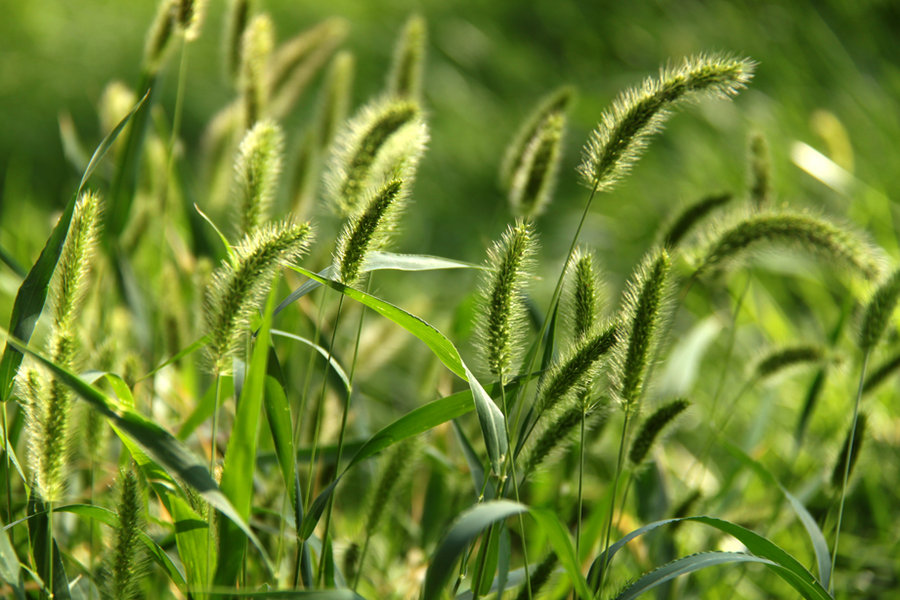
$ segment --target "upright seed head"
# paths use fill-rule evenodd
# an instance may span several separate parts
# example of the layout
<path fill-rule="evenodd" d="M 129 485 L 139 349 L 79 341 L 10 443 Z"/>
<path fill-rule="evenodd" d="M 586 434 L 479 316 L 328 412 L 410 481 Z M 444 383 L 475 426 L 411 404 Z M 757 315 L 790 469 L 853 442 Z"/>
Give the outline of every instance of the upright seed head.
<path fill-rule="evenodd" d="M 514 213 L 520 216 L 535 217 L 543 213 L 550 201 L 555 182 L 561 156 L 561 146 L 563 133 L 565 126 L 565 114 L 560 112 L 548 116 L 539 127 L 534 136 L 529 142 L 513 175 L 512 182 L 509 192 L 509 200 Z"/>
<path fill-rule="evenodd" d="M 106 569 L 109 576 L 105 578 L 109 597 L 124 600 L 135 599 L 141 597 L 141 583 L 145 568 L 143 561 L 143 545 L 139 538 L 143 526 L 141 514 L 142 506 L 139 482 L 133 472 L 122 470 L 119 477 L 119 498 L 117 506 L 118 523 L 116 527 L 114 543 Z"/>
<path fill-rule="evenodd" d="M 327 195 L 340 214 L 347 216 L 354 213 L 366 191 L 383 183 L 385 179 L 396 177 L 398 169 L 412 157 L 421 155 L 428 140 L 428 133 L 417 103 L 404 100 L 380 99 L 365 106 L 345 125 L 335 138 L 325 178 Z"/>
<path fill-rule="evenodd" d="M 392 451 L 369 500 L 369 510 L 367 516 L 365 530 L 372 533 L 378 529 L 385 513 L 385 509 L 389 507 L 395 490 L 411 470 L 415 463 L 415 459 L 420 453 L 419 451 L 421 444 L 417 438 L 413 437 L 400 442 Z"/>
<path fill-rule="evenodd" d="M 214 274 L 207 295 L 207 304 L 205 313 L 206 327 L 210 340 L 206 350 L 212 368 L 217 374 L 230 372 L 230 357 L 239 347 L 252 313 L 264 299 L 278 267 L 292 263 L 305 253 L 312 236 L 311 226 L 307 223 L 280 222 L 261 226 L 243 238 L 234 248 L 234 261 L 223 264 Z"/>
<path fill-rule="evenodd" d="M 634 439 L 629 454 L 629 459 L 633 466 L 637 466 L 641 464 L 648 454 L 654 442 L 665 428 L 682 412 L 689 406 L 689 402 L 682 398 L 663 405 L 648 417 L 643 423 L 637 435 Z"/>
<path fill-rule="evenodd" d="M 574 88 L 566 86 L 554 91 L 541 99 L 537 105 L 519 127 L 513 139 L 507 148 L 499 172 L 499 179 L 501 187 L 505 190 L 509 190 L 512 186 L 516 171 L 520 169 L 523 162 L 523 158 L 529 146 L 539 135 L 540 131 L 548 119 L 555 117 L 564 117 L 573 101 L 574 97 Z"/>
<path fill-rule="evenodd" d="M 335 17 L 326 20 L 302 32 L 280 45 L 273 53 L 268 74 L 268 88 L 272 94 L 271 113 L 280 118 L 285 117 L 297 104 L 298 100 L 306 90 L 314 77 L 326 63 L 346 37 L 348 30 L 348 24 L 344 19 Z"/>
<path fill-rule="evenodd" d="M 245 122 L 246 127 L 251 127 L 265 114 L 268 108 L 269 91 L 267 75 L 269 63 L 274 46 L 275 35 L 273 22 L 267 14 L 260 14 L 252 19 L 242 37 L 240 80 Z"/>
<path fill-rule="evenodd" d="M 553 363 L 539 384 L 537 392 L 535 419 L 539 419 L 546 412 L 556 406 L 573 392 L 582 389 L 594 378 L 605 355 L 609 353 L 617 343 L 617 325 L 602 324 L 586 334 L 578 341 L 561 357 Z"/>
<path fill-rule="evenodd" d="M 750 194 L 753 204 L 756 209 L 764 208 L 771 203 L 772 192 L 771 187 L 771 157 L 769 147 L 765 137 L 760 133 L 755 133 L 750 139 L 749 148 Z"/>
<path fill-rule="evenodd" d="M 398 98 L 409 98 L 415 100 L 421 100 L 425 46 L 427 38 L 427 32 L 425 20 L 419 15 L 413 15 L 407 20 L 404 29 L 395 46 L 393 60 L 387 87 L 388 94 Z"/>
<path fill-rule="evenodd" d="M 226 29 L 224 37 L 225 43 L 225 57 L 226 71 L 233 84 L 239 85 L 242 61 L 242 42 L 244 34 L 252 17 L 255 0 L 231 0 L 228 15 L 225 21 Z"/>
<path fill-rule="evenodd" d="M 634 275 L 626 290 L 620 320 L 622 327 L 620 331 L 622 338 L 618 342 L 613 375 L 615 384 L 613 388 L 626 413 L 636 410 L 644 385 L 644 379 L 658 340 L 658 328 L 666 311 L 669 292 L 668 276 L 671 264 L 667 252 L 663 249 L 647 257 Z"/>
<path fill-rule="evenodd" d="M 733 198 L 732 194 L 727 193 L 708 196 L 687 206 L 677 214 L 662 237 L 662 245 L 669 250 L 675 249 L 681 242 L 696 226 L 700 222 L 712 212 L 730 202 Z"/>
<path fill-rule="evenodd" d="M 76 203 L 67 235 L 54 276 L 54 280 L 50 290 L 50 302 L 53 308 L 53 323 L 51 335 L 71 331 L 75 324 L 76 316 L 86 292 L 91 263 L 97 241 L 100 218 L 100 198 L 94 193 L 89 191 L 82 194 Z"/>
<path fill-rule="evenodd" d="M 593 328 L 600 294 L 601 283 L 598 275 L 595 270 L 592 253 L 582 248 L 577 248 L 570 264 L 573 271 L 572 275 L 571 297 L 569 301 L 574 337 L 579 340 Z"/>
<path fill-rule="evenodd" d="M 369 253 L 381 249 L 387 242 L 397 220 L 397 216 L 402 209 L 406 194 L 404 182 L 395 179 L 388 182 L 372 196 L 359 211 L 348 219 L 339 235 L 334 254 L 334 264 L 339 274 L 340 280 L 346 285 L 352 285 L 358 280 L 362 268 Z"/>
<path fill-rule="evenodd" d="M 240 145 L 235 165 L 235 175 L 234 188 L 240 213 L 239 235 L 246 235 L 267 220 L 269 207 L 275 194 L 282 165 L 284 138 L 281 128 L 273 120 L 258 121 L 246 134 Z"/>
<path fill-rule="evenodd" d="M 855 430 L 851 424 L 844 441 L 840 453 L 832 471 L 831 484 L 834 489 L 839 490 L 843 489 L 845 468 L 848 468 L 848 481 L 859 455 L 860 450 L 864 439 L 867 426 L 867 418 L 865 414 L 860 413 L 857 418 Z M 850 450 L 851 432 L 853 437 L 852 448 L 852 453 Z M 848 453 L 849 451 L 849 467 L 847 467 Z"/>
<path fill-rule="evenodd" d="M 639 88 L 631 88 L 620 94 L 614 101 L 612 107 L 605 112 L 585 147 L 579 171 L 586 185 L 599 191 L 607 191 L 626 175 L 645 150 L 651 137 L 661 129 L 674 107 L 686 101 L 705 96 L 730 97 L 735 95 L 752 79 L 755 63 L 747 59 L 735 58 L 725 55 L 701 55 L 685 58 L 678 67 L 662 69 L 658 78 L 647 78 Z"/>
<path fill-rule="evenodd" d="M 774 212 L 753 215 L 738 222 L 719 234 L 708 246 L 697 272 L 698 275 L 711 267 L 733 263 L 755 249 L 766 249 L 776 246 L 798 247 L 828 260 L 830 265 L 842 267 L 852 272 L 861 272 L 868 278 L 874 278 L 882 269 L 874 249 L 857 234 L 847 228 L 841 227 L 825 219 L 801 213 Z"/>
<path fill-rule="evenodd" d="M 900 296 L 900 269 L 897 269 L 884 281 L 878 287 L 866 306 L 859 334 L 858 343 L 861 349 L 865 353 L 871 352 L 877 345 L 887 328 Z"/>
<path fill-rule="evenodd" d="M 176 22 L 182 28 L 185 40 L 189 42 L 194 41 L 199 37 L 208 6 L 208 0 L 176 0 Z"/>
<path fill-rule="evenodd" d="M 156 73 L 161 66 L 164 59 L 176 26 L 176 0 L 161 0 L 158 6 L 157 12 L 146 39 L 145 44 L 143 61 L 145 70 L 150 73 Z"/>
<path fill-rule="evenodd" d="M 536 238 L 532 222 L 519 220 L 513 225 L 509 226 L 499 242 L 495 243 L 489 251 L 480 289 L 480 301 L 482 308 L 477 317 L 476 332 L 480 351 L 491 373 L 503 379 L 513 370 L 520 357 L 522 346 L 523 332 L 526 325 L 525 290 L 536 248 Z"/>

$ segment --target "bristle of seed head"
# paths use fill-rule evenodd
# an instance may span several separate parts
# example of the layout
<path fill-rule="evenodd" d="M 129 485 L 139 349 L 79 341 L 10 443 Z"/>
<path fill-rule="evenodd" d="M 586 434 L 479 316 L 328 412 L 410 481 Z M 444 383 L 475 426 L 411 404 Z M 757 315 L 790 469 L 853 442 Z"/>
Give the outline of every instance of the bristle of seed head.
<path fill-rule="evenodd" d="M 517 216 L 536 217 L 543 213 L 550 201 L 555 183 L 560 160 L 562 139 L 565 126 L 565 114 L 561 112 L 552 114 L 545 119 L 529 142 L 514 172 L 509 192 L 509 200 L 513 211 Z"/>
<path fill-rule="evenodd" d="M 250 316 L 265 297 L 278 267 L 295 261 L 304 254 L 312 238 L 312 230 L 308 223 L 279 222 L 261 226 L 243 238 L 234 248 L 234 261 L 223 264 L 213 275 L 207 294 L 207 303 L 205 312 L 206 328 L 211 340 L 206 349 L 211 368 L 217 373 L 229 373 L 231 366 L 230 356 L 239 349 L 241 340 L 246 331 Z"/>
<path fill-rule="evenodd" d="M 244 34 L 252 18 L 256 1 L 252 0 L 231 0 L 225 24 L 226 28 L 224 37 L 225 43 L 225 59 L 226 73 L 231 81 L 238 87 L 240 77 L 242 61 L 242 42 Z"/>
<path fill-rule="evenodd" d="M 537 242 L 532 223 L 526 220 L 519 220 L 507 228 L 502 237 L 489 251 L 480 289 L 480 302 L 481 308 L 476 321 L 476 335 L 480 352 L 489 371 L 493 374 L 504 379 L 515 370 L 522 351 L 524 330 L 526 326 L 525 292 L 533 263 Z"/>
<path fill-rule="evenodd" d="M 242 40 L 240 76 L 240 86 L 244 112 L 245 126 L 249 128 L 265 115 L 268 109 L 269 89 L 267 76 L 269 63 L 275 43 L 274 25 L 271 18 L 268 14 L 259 14 L 252 19 L 243 34 Z"/>
<path fill-rule="evenodd" d="M 550 552 L 534 569 L 530 574 L 530 580 L 527 585 L 522 586 L 515 600 L 527 600 L 538 593 L 543 586 L 547 583 L 552 575 L 558 561 L 557 555 L 553 552 Z"/>
<path fill-rule="evenodd" d="M 419 15 L 413 15 L 407 21 L 402 33 L 395 46 L 393 60 L 387 87 L 388 94 L 398 98 L 408 98 L 420 101 L 422 93 L 423 70 L 425 57 L 425 47 L 427 39 L 427 29 L 425 19 Z"/>
<path fill-rule="evenodd" d="M 596 315 L 601 292 L 601 280 L 594 266 L 593 253 L 583 248 L 577 248 L 570 262 L 570 268 L 572 269 L 570 298 L 568 304 L 575 339 L 580 339 L 592 329 L 596 320 Z"/>
<path fill-rule="evenodd" d="M 664 248 L 648 256 L 633 276 L 626 289 L 620 319 L 620 336 L 615 354 L 613 373 L 613 391 L 627 413 L 635 411 L 643 391 L 645 375 L 658 342 L 660 325 L 668 309 L 670 259 Z"/>
<path fill-rule="evenodd" d="M 119 490 L 119 499 L 117 505 L 118 522 L 115 529 L 115 537 L 108 562 L 104 570 L 108 572 L 108 576 L 104 578 L 108 597 L 125 600 L 136 599 L 142 597 L 141 584 L 145 569 L 143 546 L 139 538 L 143 527 L 141 494 L 138 479 L 132 471 L 120 471 L 118 484 Z"/>
<path fill-rule="evenodd" d="M 599 191 L 607 191 L 626 175 L 643 153 L 651 137 L 660 130 L 675 106 L 689 100 L 704 96 L 731 97 L 747 85 L 753 74 L 755 63 L 748 59 L 716 54 L 701 54 L 684 59 L 679 66 L 662 69 L 658 78 L 647 78 L 640 87 L 627 89 L 615 99 L 611 108 L 604 112 L 598 126 L 592 133 L 583 151 L 583 161 L 578 169 L 586 186 Z"/>
<path fill-rule="evenodd" d="M 729 193 L 708 196 L 687 206 L 676 215 L 662 237 L 662 245 L 669 250 L 676 248 L 704 218 L 717 209 L 728 203 L 733 199 L 733 195 Z"/>
<path fill-rule="evenodd" d="M 412 437 L 401 442 L 392 450 L 369 499 L 369 509 L 366 520 L 365 530 L 372 533 L 378 529 L 384 516 L 386 508 L 390 506 L 392 497 L 396 489 L 411 471 L 420 452 L 421 443 L 418 438 Z"/>
<path fill-rule="evenodd" d="M 772 376 L 784 370 L 797 365 L 822 362 L 826 357 L 826 349 L 820 345 L 808 344 L 797 344 L 770 351 L 758 360 L 752 370 L 754 375 L 758 379 L 764 379 Z"/>
<path fill-rule="evenodd" d="M 868 353 L 874 349 L 887 329 L 900 295 L 900 269 L 897 269 L 880 284 L 866 306 L 858 337 L 858 344 L 863 352 Z"/>
<path fill-rule="evenodd" d="M 900 370 L 900 353 L 898 353 L 874 369 L 866 378 L 863 385 L 863 394 L 867 394 L 871 392 L 890 376 Z"/>
<path fill-rule="evenodd" d="M 89 191 L 82 194 L 76 203 L 66 240 L 58 263 L 50 293 L 50 302 L 53 309 L 53 331 L 69 331 L 74 326 L 76 314 L 87 290 L 87 280 L 91 265 L 91 261 L 97 241 L 100 221 L 100 197 L 94 193 Z"/>
<path fill-rule="evenodd" d="M 576 432 L 584 417 L 587 429 L 591 431 L 592 439 L 596 438 L 598 430 L 602 429 L 608 418 L 608 412 L 604 406 L 587 407 L 580 402 L 568 402 L 564 407 L 556 406 L 542 420 L 545 424 L 541 425 L 539 434 L 533 443 L 529 442 L 524 449 L 523 467 L 522 472 L 527 478 L 542 467 L 558 450 L 566 447 L 577 439 Z"/>
<path fill-rule="evenodd" d="M 523 158 L 529 146 L 539 135 L 541 129 L 550 117 L 564 117 L 573 101 L 574 97 L 574 88 L 566 86 L 556 90 L 542 98 L 518 129 L 513 139 L 507 148 L 499 172 L 499 180 L 502 188 L 507 191 L 512 187 L 515 174 L 523 162 Z"/>
<path fill-rule="evenodd" d="M 334 16 L 298 34 L 278 47 L 273 53 L 268 78 L 268 86 L 272 96 L 271 113 L 279 118 L 285 117 L 297 104 L 298 99 L 302 96 L 315 76 L 327 62 L 346 37 L 349 28 L 346 20 Z"/>
<path fill-rule="evenodd" d="M 181 28 L 186 41 L 191 42 L 199 38 L 202 27 L 208 6 L 208 0 L 176 0 L 176 21 Z"/>
<path fill-rule="evenodd" d="M 156 15 L 146 38 L 144 50 L 144 69 L 149 73 L 156 73 L 162 64 L 168 49 L 176 27 L 176 0 L 160 0 Z"/>
<path fill-rule="evenodd" d="M 382 249 L 387 242 L 403 207 L 406 195 L 406 184 L 397 178 L 388 182 L 380 189 L 362 206 L 358 212 L 347 220 L 338 237 L 334 254 L 334 265 L 341 281 L 346 285 L 353 285 L 359 278 L 367 256 L 372 252 Z"/>
<path fill-rule="evenodd" d="M 573 392 L 584 389 L 584 386 L 591 382 L 598 371 L 602 360 L 616 346 L 618 325 L 613 324 L 596 325 L 552 365 L 539 383 L 535 408 L 535 419 L 540 419 L 543 414 L 557 405 Z"/>
<path fill-rule="evenodd" d="M 855 430 L 853 434 L 852 453 L 850 450 L 850 443 L 852 424 L 848 431 L 843 443 L 840 453 L 832 471 L 831 484 L 834 489 L 841 490 L 844 484 L 844 475 L 849 451 L 850 455 L 849 459 L 848 482 L 850 476 L 857 461 L 865 436 L 867 425 L 867 418 L 865 414 L 860 413 L 857 418 Z"/>
<path fill-rule="evenodd" d="M 770 204 L 772 195 L 771 172 L 771 157 L 768 143 L 765 137 L 760 133 L 756 133 L 750 137 L 749 148 L 749 188 L 751 200 L 756 209 L 764 208 Z"/>
<path fill-rule="evenodd" d="M 881 272 L 881 263 L 874 249 L 857 234 L 848 228 L 839 226 L 825 219 L 802 213 L 782 212 L 753 214 L 719 233 L 707 247 L 696 273 L 698 275 L 711 268 L 725 266 L 737 261 L 753 250 L 775 247 L 796 247 L 828 260 L 830 265 L 861 273 L 868 278 L 875 278 Z"/>
<path fill-rule="evenodd" d="M 264 120 L 256 123 L 246 134 L 240 144 L 235 165 L 234 193 L 237 197 L 237 205 L 239 209 L 239 232 L 241 236 L 248 234 L 268 219 L 268 211 L 276 191 L 281 170 L 284 144 L 284 136 L 280 127 L 274 121 Z"/>
<path fill-rule="evenodd" d="M 348 216 L 357 210 L 362 196 L 371 188 L 379 186 L 386 180 L 397 176 L 397 169 L 414 156 L 421 155 L 428 140 L 428 132 L 417 104 L 406 100 L 380 99 L 365 106 L 345 124 L 333 142 L 325 177 L 326 194 L 332 204 L 341 215 Z"/>
<path fill-rule="evenodd" d="M 643 423 L 631 446 L 629 457 L 631 464 L 637 466 L 641 464 L 649 453 L 654 442 L 665 428 L 682 412 L 689 407 L 689 402 L 682 398 L 663 405 L 648 417 Z"/>

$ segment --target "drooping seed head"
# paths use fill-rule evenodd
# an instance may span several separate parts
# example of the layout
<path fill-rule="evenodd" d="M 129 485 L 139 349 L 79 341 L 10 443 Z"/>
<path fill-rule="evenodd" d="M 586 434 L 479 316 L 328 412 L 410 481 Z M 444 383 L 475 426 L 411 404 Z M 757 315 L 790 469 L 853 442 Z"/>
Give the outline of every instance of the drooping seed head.
<path fill-rule="evenodd" d="M 685 58 L 679 66 L 662 69 L 658 78 L 647 78 L 640 87 L 626 90 L 615 99 L 610 109 L 603 113 L 599 125 L 592 133 L 583 151 L 583 160 L 579 169 L 586 186 L 599 191 L 607 191 L 626 175 L 645 150 L 651 137 L 660 130 L 677 104 L 704 96 L 729 97 L 736 95 L 752 79 L 755 63 L 747 59 L 735 58 L 725 55 L 701 55 Z"/>
<path fill-rule="evenodd" d="M 868 278 L 875 278 L 881 271 L 881 263 L 873 247 L 850 229 L 835 224 L 823 218 L 802 213 L 782 212 L 771 212 L 752 215 L 724 229 L 708 244 L 696 273 L 697 275 L 713 267 L 724 267 L 736 262 L 752 251 L 777 247 L 790 247 L 802 249 L 827 261 L 830 266 L 843 268 L 851 272 L 859 272 Z"/>
<path fill-rule="evenodd" d="M 648 417 L 643 423 L 637 435 L 633 440 L 629 454 L 629 459 L 632 465 L 637 466 L 641 464 L 649 453 L 654 442 L 665 428 L 682 412 L 689 406 L 689 402 L 682 398 L 663 405 Z"/>
<path fill-rule="evenodd" d="M 580 339 L 592 329 L 596 320 L 596 314 L 601 293 L 601 281 L 595 269 L 592 253 L 582 248 L 577 248 L 570 263 L 572 271 L 571 284 L 571 292 L 569 302 L 573 332 L 575 339 Z"/>
<path fill-rule="evenodd" d="M 398 98 L 409 98 L 417 101 L 421 99 L 424 61 L 425 57 L 425 47 L 427 39 L 427 30 L 425 20 L 419 15 L 413 15 L 407 20 L 404 29 L 395 46 L 392 64 L 387 86 L 388 94 Z"/>
<path fill-rule="evenodd" d="M 558 558 L 555 552 L 549 552 L 545 558 L 538 564 L 530 574 L 530 580 L 528 585 L 522 586 L 515 600 L 527 600 L 538 593 L 543 586 L 549 581 L 558 562 Z"/>
<path fill-rule="evenodd" d="M 874 369 L 867 375 L 863 385 L 863 394 L 867 394 L 871 392 L 875 389 L 889 377 L 900 370 L 900 353 L 897 353 Z"/>
<path fill-rule="evenodd" d="M 572 393 L 581 390 L 593 380 L 597 373 L 603 359 L 617 343 L 617 324 L 601 324 L 585 335 L 568 349 L 561 357 L 552 364 L 538 386 L 535 408 L 535 419 L 540 419 L 545 412 L 556 406 Z"/>
<path fill-rule="evenodd" d="M 536 236 L 531 222 L 520 220 L 508 228 L 500 240 L 489 251 L 480 289 L 480 310 L 476 322 L 476 333 L 480 351 L 491 374 L 504 378 L 515 369 L 521 353 L 524 330 L 526 326 L 525 292 L 536 249 Z"/>
<path fill-rule="evenodd" d="M 349 286 L 354 284 L 358 279 L 367 256 L 372 252 L 382 249 L 389 239 L 406 198 L 406 186 L 403 181 L 395 179 L 388 182 L 365 203 L 358 212 L 347 220 L 339 235 L 334 254 L 334 264 L 342 283 Z"/>
<path fill-rule="evenodd" d="M 615 355 L 615 365 L 613 371 L 613 391 L 627 413 L 635 410 L 642 394 L 646 372 L 658 342 L 660 324 L 667 312 L 669 297 L 669 273 L 671 264 L 667 252 L 663 249 L 647 257 L 633 276 L 626 289 L 620 319 L 622 325 Z"/>
<path fill-rule="evenodd" d="M 771 177 L 771 157 L 769 147 L 765 137 L 760 133 L 756 133 L 750 138 L 749 149 L 749 177 L 750 181 L 749 188 L 751 200 L 756 209 L 764 208 L 771 203 L 772 190 Z"/>
<path fill-rule="evenodd" d="M 556 90 L 542 98 L 518 129 L 512 141 L 506 150 L 499 172 L 500 185 L 504 190 L 508 190 L 512 187 L 515 174 L 523 162 L 523 158 L 529 146 L 538 135 L 541 129 L 549 118 L 560 116 L 564 117 L 573 101 L 574 97 L 574 88 L 566 86 Z"/>
<path fill-rule="evenodd" d="M 754 377 L 758 379 L 765 379 L 791 367 L 804 364 L 814 364 L 821 363 L 826 357 L 827 353 L 825 348 L 820 345 L 808 344 L 797 344 L 770 351 L 759 359 L 753 368 Z"/>
<path fill-rule="evenodd" d="M 687 206 L 676 215 L 662 237 L 662 245 L 669 250 L 675 249 L 705 217 L 717 209 L 729 203 L 734 198 L 730 193 L 709 196 Z"/>
<path fill-rule="evenodd" d="M 268 219 L 268 211 L 277 188 L 279 175 L 282 167 L 284 136 L 280 127 L 273 120 L 258 121 L 245 135 L 240 145 L 235 165 L 234 193 L 236 197 L 236 204 L 239 208 L 239 232 L 241 236 L 248 234 Z"/>
<path fill-rule="evenodd" d="M 325 178 L 327 195 L 334 207 L 345 217 L 354 213 L 362 197 L 369 188 L 379 186 L 386 180 L 398 176 L 398 168 L 415 156 L 421 155 L 428 140 L 428 132 L 417 104 L 403 100 L 379 99 L 365 106 L 345 125 L 335 138 Z"/>
<path fill-rule="evenodd" d="M 513 211 L 517 216 L 536 217 L 543 213 L 550 201 L 555 183 L 561 155 L 561 145 L 565 122 L 565 114 L 561 112 L 550 115 L 539 127 L 534 136 L 529 142 L 513 175 L 512 182 L 509 192 L 509 200 Z"/>
<path fill-rule="evenodd" d="M 900 269 L 897 269 L 885 280 L 878 287 L 866 306 L 858 338 L 858 344 L 864 353 L 871 352 L 876 346 L 887 329 L 900 295 Z"/>
<path fill-rule="evenodd" d="M 240 77 L 240 86 L 244 111 L 245 126 L 250 127 L 266 114 L 268 109 L 269 91 L 267 75 L 269 63 L 274 46 L 275 35 L 273 22 L 267 14 L 261 14 L 254 17 L 243 34 L 242 41 Z"/>
<path fill-rule="evenodd" d="M 858 416 L 855 429 L 851 425 L 844 440 L 841 450 L 832 472 L 831 483 L 833 488 L 840 491 L 844 485 L 844 476 L 846 468 L 848 481 L 859 455 L 865 436 L 867 425 L 867 416 L 861 412 Z M 850 452 L 851 440 L 852 433 L 852 452 Z M 849 451 L 849 467 L 847 464 L 848 456 Z"/>
<path fill-rule="evenodd" d="M 585 407 L 579 402 L 571 402 L 563 407 L 556 407 L 542 419 L 542 423 L 547 423 L 541 426 L 540 433 L 533 443 L 529 442 L 525 447 L 522 472 L 527 478 L 540 469 L 543 464 L 561 449 L 565 449 L 577 439 L 576 432 L 584 416 L 586 428 L 590 430 L 592 439 L 596 438 L 598 430 L 602 429 L 608 418 L 608 411 L 603 407 Z"/>
<path fill-rule="evenodd" d="M 346 37 L 349 27 L 344 19 L 335 17 L 328 19 L 300 33 L 279 46 L 273 53 L 267 78 L 271 99 L 270 113 L 279 118 L 287 116 L 307 89 L 314 77 L 324 66 Z"/>
<path fill-rule="evenodd" d="M 238 350 L 242 337 L 246 332 L 250 316 L 266 296 L 275 273 L 280 266 L 292 263 L 304 254 L 311 240 L 312 232 L 309 223 L 280 222 L 261 226 L 243 238 L 234 248 L 234 261 L 223 264 L 213 275 L 208 294 L 205 314 L 206 326 L 210 341 L 207 347 L 207 356 L 215 373 L 230 373 L 231 355 Z"/>

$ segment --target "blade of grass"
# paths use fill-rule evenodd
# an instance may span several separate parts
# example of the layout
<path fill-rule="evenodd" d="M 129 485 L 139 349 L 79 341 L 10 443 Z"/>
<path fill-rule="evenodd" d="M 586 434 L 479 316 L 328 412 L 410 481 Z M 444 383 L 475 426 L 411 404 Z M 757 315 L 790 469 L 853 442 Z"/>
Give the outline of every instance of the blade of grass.
<path fill-rule="evenodd" d="M 0 527 L 0 580 L 10 586 L 14 592 L 17 600 L 25 600 L 24 584 L 22 572 L 19 560 L 6 532 L 5 528 Z"/>

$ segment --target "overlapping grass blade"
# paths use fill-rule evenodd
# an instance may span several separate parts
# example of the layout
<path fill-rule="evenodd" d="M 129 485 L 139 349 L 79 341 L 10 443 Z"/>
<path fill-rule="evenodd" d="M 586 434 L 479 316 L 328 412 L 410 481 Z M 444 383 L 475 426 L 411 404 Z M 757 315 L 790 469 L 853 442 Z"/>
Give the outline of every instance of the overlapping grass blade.
<path fill-rule="evenodd" d="M 10 586 L 14 592 L 17 600 L 25 600 L 24 585 L 21 566 L 19 560 L 7 534 L 5 527 L 0 527 L 0 580 Z"/>

